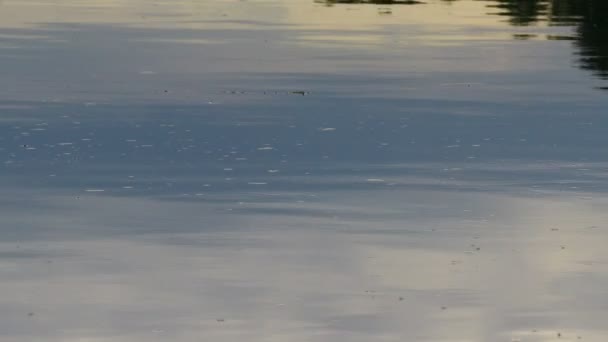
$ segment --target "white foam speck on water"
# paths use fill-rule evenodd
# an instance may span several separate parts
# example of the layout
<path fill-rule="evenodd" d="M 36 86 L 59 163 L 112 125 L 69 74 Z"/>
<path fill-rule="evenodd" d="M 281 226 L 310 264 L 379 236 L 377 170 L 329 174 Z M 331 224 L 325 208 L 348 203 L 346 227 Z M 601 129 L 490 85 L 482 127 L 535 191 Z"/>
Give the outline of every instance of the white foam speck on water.
<path fill-rule="evenodd" d="M 279 171 L 280 170 L 272 169 L 267 171 L 269 173 L 278 173 Z"/>
<path fill-rule="evenodd" d="M 265 147 L 260 147 L 256 149 L 258 150 L 273 150 L 274 148 L 270 146 L 263 146 Z"/>
<path fill-rule="evenodd" d="M 103 192 L 106 190 L 102 189 L 87 189 L 84 191 L 89 192 Z"/>
<path fill-rule="evenodd" d="M 69 146 L 74 144 L 71 142 L 61 142 L 63 143 L 59 143 L 56 145 L 61 146 Z"/>
<path fill-rule="evenodd" d="M 269 183 L 263 182 L 249 182 L 246 184 L 251 185 L 266 185 Z"/>
<path fill-rule="evenodd" d="M 367 182 L 377 183 L 381 183 L 385 181 L 383 179 L 373 178 L 369 178 L 371 179 L 367 179 Z"/>
<path fill-rule="evenodd" d="M 336 130 L 336 128 L 328 127 L 324 128 L 319 128 L 319 131 L 325 132 L 334 131 Z"/>

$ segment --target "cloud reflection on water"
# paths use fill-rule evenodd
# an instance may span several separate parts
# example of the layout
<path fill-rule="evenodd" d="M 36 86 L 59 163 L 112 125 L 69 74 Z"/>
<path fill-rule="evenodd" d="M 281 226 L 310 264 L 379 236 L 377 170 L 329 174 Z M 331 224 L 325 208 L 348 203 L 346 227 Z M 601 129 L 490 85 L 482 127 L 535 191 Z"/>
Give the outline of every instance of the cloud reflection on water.
<path fill-rule="evenodd" d="M 286 217 L 281 215 L 239 216 L 205 213 L 201 222 L 187 208 L 198 211 L 201 206 L 143 203 L 141 199 L 83 198 L 77 205 L 84 221 L 63 221 L 58 230 L 89 229 L 101 238 L 77 240 L 63 238 L 22 244 L 3 243 L 5 253 L 25 248 L 38 251 L 39 258 L 16 259 L 4 257 L 0 268 L 4 274 L 3 292 L 17 294 L 3 299 L 6 316 L 2 330 L 8 341 L 39 336 L 56 341 L 125 339 L 134 341 L 173 338 L 185 341 L 197 340 L 204 336 L 220 340 L 251 339 L 329 340 L 354 339 L 483 340 L 521 336 L 542 342 L 560 332 L 570 339 L 581 333 L 586 340 L 600 340 L 603 333 L 602 309 L 594 295 L 604 291 L 606 259 L 601 257 L 605 232 L 602 204 L 558 199 L 511 199 L 499 196 L 464 193 L 416 193 L 374 192 L 374 204 L 362 198 L 371 194 L 367 191 L 345 197 L 338 191 L 326 195 L 334 203 L 352 203 L 367 219 L 349 220 L 348 215 L 338 218 L 314 218 L 306 214 Z M 410 206 L 436 209 L 433 217 L 412 212 L 392 219 L 373 219 L 378 212 Z M 137 236 L 134 223 L 124 211 L 145 224 L 166 225 L 161 230 Z M 50 218 L 35 224 L 40 229 L 51 229 L 58 220 Z M 112 237 L 112 229 L 132 230 L 120 240 Z M 201 228 L 200 232 L 180 233 L 179 228 L 188 225 Z M 167 222 L 180 218 L 171 225 L 179 231 L 166 231 Z M 219 216 L 213 225 L 208 225 L 210 216 Z M 19 211 L 15 212 L 18 221 L 26 217 Z M 461 213 L 441 216 L 445 210 Z M 116 219 L 107 221 L 107 213 L 113 213 Z M 586 291 L 578 289 L 579 282 L 584 282 Z M 66 215 L 64 209 L 51 215 Z M 233 226 L 247 229 L 233 232 Z M 391 229 L 393 234 L 379 233 Z"/>

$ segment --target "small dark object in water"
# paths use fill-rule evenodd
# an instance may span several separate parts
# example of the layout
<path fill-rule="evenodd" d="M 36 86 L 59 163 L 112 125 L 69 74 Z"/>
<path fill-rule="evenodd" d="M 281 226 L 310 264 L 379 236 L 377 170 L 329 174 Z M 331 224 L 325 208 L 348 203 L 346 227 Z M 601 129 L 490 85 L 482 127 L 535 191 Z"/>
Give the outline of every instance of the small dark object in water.
<path fill-rule="evenodd" d="M 415 0 L 316 0 L 317 3 L 324 3 L 329 6 L 336 4 L 366 4 L 387 5 L 407 5 L 424 4 L 424 2 Z"/>
<path fill-rule="evenodd" d="M 34 316 L 35 315 L 34 312 L 29 312 L 28 315 L 30 317 Z"/>

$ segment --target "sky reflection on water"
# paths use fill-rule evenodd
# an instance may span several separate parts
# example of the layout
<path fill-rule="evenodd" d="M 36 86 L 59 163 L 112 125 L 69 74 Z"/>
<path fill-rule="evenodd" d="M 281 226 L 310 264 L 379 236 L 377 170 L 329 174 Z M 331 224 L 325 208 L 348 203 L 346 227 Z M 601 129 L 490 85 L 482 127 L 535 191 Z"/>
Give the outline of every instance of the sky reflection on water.
<path fill-rule="evenodd" d="M 606 70 L 605 4 L 599 1 L 430 1 L 410 5 L 303 1 L 1 1 L 0 5 L 0 153 L 2 157 L 0 209 L 0 341 L 372 341 L 606 341 L 605 323 L 608 256 L 605 251 L 607 190 Z"/>

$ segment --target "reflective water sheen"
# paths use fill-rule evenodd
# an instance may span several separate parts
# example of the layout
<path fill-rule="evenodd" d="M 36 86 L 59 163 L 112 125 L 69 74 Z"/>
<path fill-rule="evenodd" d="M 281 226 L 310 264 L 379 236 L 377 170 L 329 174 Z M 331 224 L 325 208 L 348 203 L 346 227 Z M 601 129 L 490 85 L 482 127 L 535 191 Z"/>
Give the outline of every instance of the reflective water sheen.
<path fill-rule="evenodd" d="M 608 341 L 608 210 L 608 2 L 598 0 L 400 1 L 224 0 L 0 0 L 0 203 L 0 341 L 71 342 L 136 341 Z"/>

